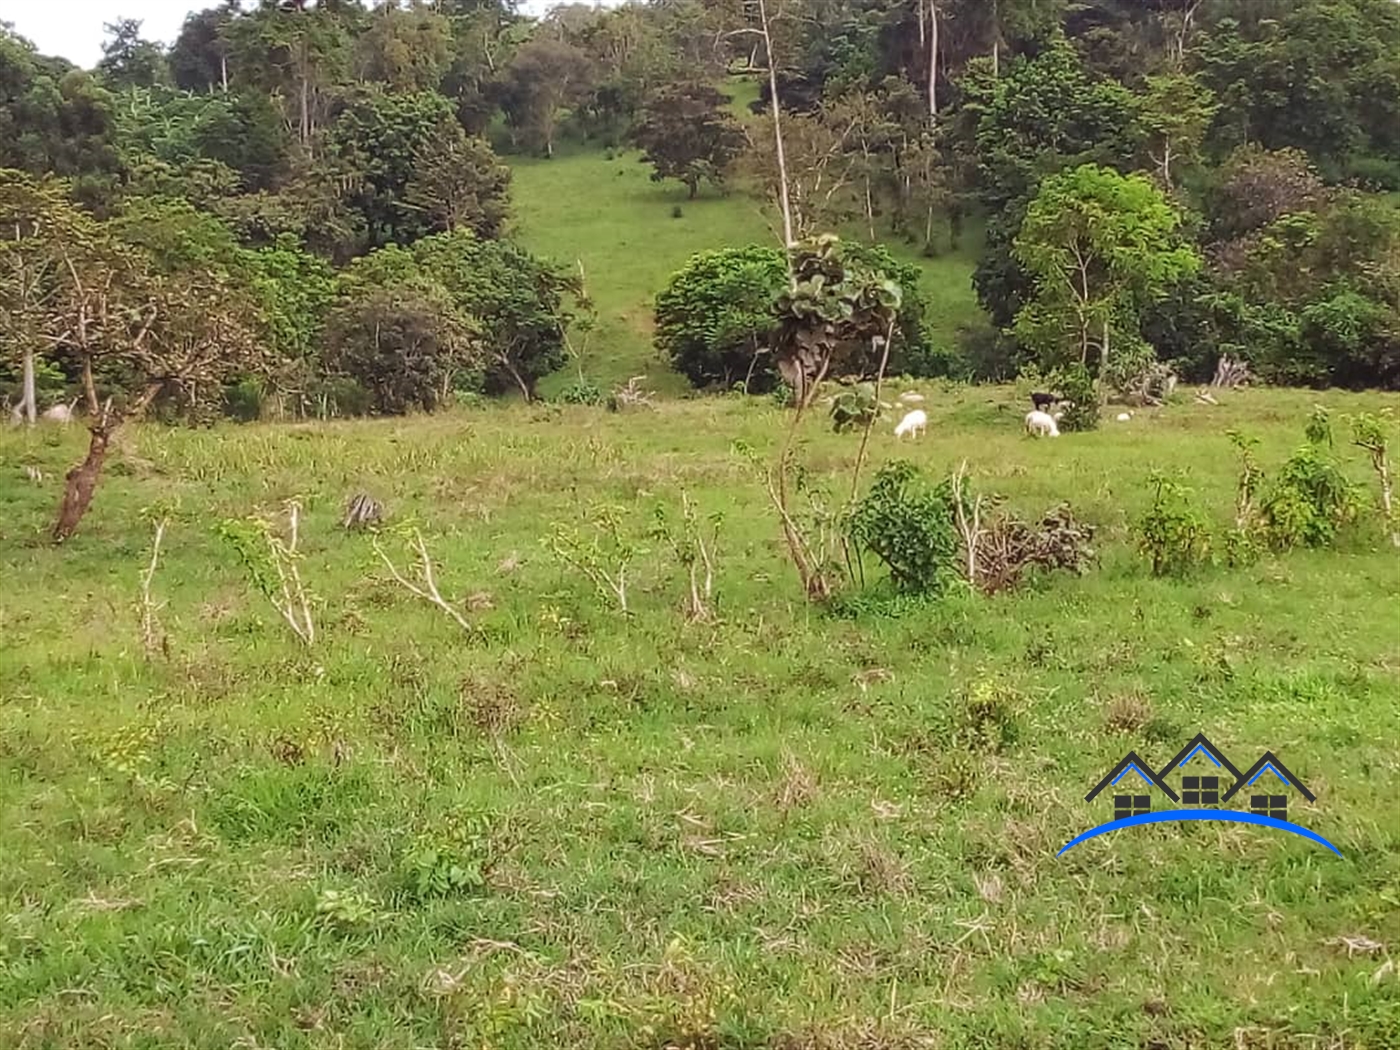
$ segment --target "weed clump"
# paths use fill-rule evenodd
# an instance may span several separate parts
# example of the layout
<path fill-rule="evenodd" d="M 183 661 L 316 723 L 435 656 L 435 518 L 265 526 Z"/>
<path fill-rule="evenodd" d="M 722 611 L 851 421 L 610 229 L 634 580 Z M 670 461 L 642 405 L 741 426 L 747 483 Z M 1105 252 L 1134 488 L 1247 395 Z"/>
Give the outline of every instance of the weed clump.
<path fill-rule="evenodd" d="M 906 461 L 896 459 L 878 470 L 868 494 L 856 504 L 849 521 L 849 535 L 855 546 L 871 551 L 886 565 L 896 589 L 904 593 L 929 595 L 941 593 L 954 574 L 959 540 L 954 526 L 953 491 L 948 481 L 933 487 L 921 484 L 918 468 Z"/>
<path fill-rule="evenodd" d="M 1139 551 L 1149 558 L 1153 576 L 1183 575 L 1208 560 L 1211 548 L 1209 521 L 1196 502 L 1192 492 L 1187 486 L 1156 471 L 1151 480 L 1155 487 L 1153 504 L 1137 525 Z"/>

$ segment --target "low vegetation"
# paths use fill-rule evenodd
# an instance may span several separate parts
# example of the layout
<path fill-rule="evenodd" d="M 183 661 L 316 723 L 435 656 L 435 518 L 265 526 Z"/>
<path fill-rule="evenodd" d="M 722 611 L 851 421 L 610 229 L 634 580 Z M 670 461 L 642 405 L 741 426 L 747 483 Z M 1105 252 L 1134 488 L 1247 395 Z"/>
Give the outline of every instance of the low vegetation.
<path fill-rule="evenodd" d="M 44 537 L 63 470 L 84 444 L 76 430 L 0 434 L 3 462 L 34 467 L 42 482 L 10 476 L 11 508 L 0 528 L 5 656 L 0 662 L 1 821 L 0 1042 L 9 1045 L 350 1044 L 807 1046 L 917 1045 L 1079 1047 L 1096 1041 L 1305 1046 L 1318 1034 L 1382 1048 L 1390 1036 L 1396 978 L 1385 957 L 1400 936 L 1390 905 L 1393 785 L 1394 554 L 1374 509 L 1333 548 L 1263 551 L 1256 562 L 1155 580 L 1134 550 L 1131 526 L 1153 504 L 1144 469 L 1189 464 L 1189 484 L 1212 523 L 1231 520 L 1238 478 L 1221 415 L 1255 436 L 1259 470 L 1277 477 L 1317 399 L 1337 418 L 1383 408 L 1382 398 L 1250 391 L 1139 413 L 1132 425 L 1036 443 L 1019 432 L 1021 397 L 1006 387 L 937 394 L 926 439 L 898 448 L 882 423 L 868 449 L 872 481 L 898 454 L 935 482 L 965 458 L 967 479 L 1027 521 L 1066 498 L 1097 531 L 1089 571 L 1034 575 L 988 599 L 951 585 L 936 602 L 825 611 L 804 601 L 760 483 L 730 445 L 736 438 L 771 456 L 788 410 L 731 399 L 662 403 L 655 411 L 616 415 L 591 407 L 489 409 L 374 422 L 131 431 L 87 528 L 57 550 Z M 1305 821 L 1340 846 L 1345 860 L 1322 859 L 1309 843 L 1242 831 L 1144 830 L 1053 853 L 1094 818 L 1078 800 L 1128 747 L 1156 757 L 1199 729 L 1224 742 L 1274 747 L 1319 794 Z M 305 645 L 208 523 L 259 515 L 290 548 L 287 499 L 301 503 L 294 553 L 316 637 Z M 800 433 L 810 483 L 844 494 L 860 439 L 812 413 Z M 139 603 L 153 538 L 150 508 L 169 519 L 149 593 L 167 642 L 147 649 Z M 341 527 L 348 497 L 368 491 L 408 539 Z M 375 550 L 426 594 L 415 550 L 428 555 L 440 597 L 471 629 L 396 581 Z M 1348 480 L 1373 483 L 1366 457 L 1338 450 Z M 883 587 L 879 559 L 867 557 L 865 592 Z M 565 517 L 558 497 L 574 485 L 579 517 Z"/>
<path fill-rule="evenodd" d="M 1389 0 L 1085 0 L 655 0 L 526 16 L 504 0 L 266 0 L 192 12 L 168 48 L 118 19 L 95 70 L 76 70 L 0 24 L 0 388 L 12 426 L 0 434 L 0 574 L 0 1046 L 720 1050 L 1391 1049 L 1400 1020 L 1396 732 L 1394 396 L 1400 381 L 1400 7 Z M 1272 749 L 1317 792 L 1300 818 L 1341 851 L 1234 825 L 1154 824 L 1058 850 L 1103 817 L 1081 801 L 1128 749 L 1156 765 L 1199 730 L 1228 751 Z"/>

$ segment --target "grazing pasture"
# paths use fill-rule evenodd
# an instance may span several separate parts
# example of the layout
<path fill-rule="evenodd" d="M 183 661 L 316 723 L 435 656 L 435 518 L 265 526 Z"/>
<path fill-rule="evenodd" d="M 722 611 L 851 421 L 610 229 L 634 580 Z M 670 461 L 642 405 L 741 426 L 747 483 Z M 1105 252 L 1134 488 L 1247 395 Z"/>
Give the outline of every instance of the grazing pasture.
<path fill-rule="evenodd" d="M 1385 1048 L 1400 1030 L 1400 708 L 1400 568 L 1378 529 L 1358 529 L 1337 546 L 1154 580 L 1133 548 L 1129 526 L 1147 509 L 1151 468 L 1183 469 L 1214 522 L 1231 520 L 1237 463 L 1226 428 L 1258 435 L 1260 464 L 1273 470 L 1299 442 L 1314 400 L 1339 413 L 1394 403 L 1394 396 L 1247 390 L 1145 410 L 1099 431 L 1037 442 L 1024 435 L 1025 392 L 923 384 L 928 431 L 898 444 L 888 415 L 873 432 L 868 471 L 899 455 L 940 479 L 965 459 L 974 482 L 1032 516 L 1064 499 L 1098 528 L 1099 567 L 1084 577 L 1046 576 L 1013 593 L 833 614 L 803 602 L 760 481 L 732 445 L 741 439 L 771 460 L 786 416 L 766 400 L 667 401 L 652 413 L 521 405 L 372 422 L 133 429 L 79 534 L 59 549 L 46 542 L 64 471 L 81 456 L 81 426 L 0 434 L 0 638 L 0 1047 L 904 1048 Z M 1290 815 L 1338 845 L 1342 859 L 1303 839 L 1230 823 L 1124 829 L 1055 855 L 1077 833 L 1105 819 L 1083 796 L 1131 748 L 1159 766 L 1199 730 L 1232 754 L 1274 750 L 1318 797 Z M 300 643 L 215 525 L 259 512 L 281 527 L 289 499 L 301 501 L 297 569 L 309 595 L 315 643 Z M 658 503 L 674 518 L 683 494 L 717 526 L 714 623 L 686 622 L 684 570 L 650 532 Z M 617 538 L 598 541 L 597 565 L 630 549 L 628 615 L 550 549 L 587 525 L 595 501 L 616 506 Z M 845 485 L 860 441 L 811 414 L 799 454 L 816 477 Z M 415 553 L 392 528 L 416 525 L 441 594 L 470 629 L 397 583 L 374 546 L 412 583 Z M 342 530 L 347 501 L 361 491 L 384 505 L 381 532 Z M 143 604 L 155 519 L 169 520 Z M 1372 485 L 1359 456 L 1346 457 L 1354 479 Z"/>

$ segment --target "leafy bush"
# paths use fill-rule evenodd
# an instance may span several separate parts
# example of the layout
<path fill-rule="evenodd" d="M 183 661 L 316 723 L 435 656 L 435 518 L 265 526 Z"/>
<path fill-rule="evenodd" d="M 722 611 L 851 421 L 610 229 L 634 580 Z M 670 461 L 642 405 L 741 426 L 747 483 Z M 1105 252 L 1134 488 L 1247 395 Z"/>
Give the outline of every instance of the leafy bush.
<path fill-rule="evenodd" d="M 849 538 L 860 548 L 872 551 L 889 569 L 891 580 L 899 590 L 909 593 L 939 594 L 956 571 L 958 544 L 951 489 L 947 481 L 931 489 L 920 482 L 920 471 L 911 463 L 897 459 L 880 468 L 867 495 L 856 504 L 848 523 Z"/>
<path fill-rule="evenodd" d="M 1098 428 L 1100 416 L 1100 408 L 1098 391 L 1092 377 L 1083 365 L 1076 365 L 1052 372 L 1047 379 L 1054 391 L 1063 396 L 1066 402 L 1063 406 L 1064 415 L 1059 424 L 1060 428 L 1067 431 L 1088 431 Z"/>
<path fill-rule="evenodd" d="M 835 432 L 840 433 L 853 429 L 864 429 L 876 419 L 880 410 L 874 384 L 869 382 L 861 382 L 848 387 L 834 398 L 830 415 L 832 419 Z"/>
<path fill-rule="evenodd" d="M 1400 162 L 1392 158 L 1370 155 L 1359 155 L 1349 158 L 1346 164 L 1347 175 L 1364 189 L 1376 192 L 1400 191 Z"/>
<path fill-rule="evenodd" d="M 310 410 L 319 418 L 347 418 L 369 415 L 373 408 L 375 397 L 356 380 L 346 377 L 331 376 L 314 382 L 308 386 L 307 395 Z"/>
<path fill-rule="evenodd" d="M 239 422 L 255 422 L 262 416 L 263 390 L 260 382 L 253 378 L 245 378 L 225 388 L 224 401 L 225 414 Z"/>
<path fill-rule="evenodd" d="M 1264 475 L 1254 456 L 1258 441 L 1232 429 L 1226 434 L 1240 453 L 1240 470 L 1237 482 L 1236 513 L 1234 525 L 1224 536 L 1224 550 L 1227 563 L 1234 567 L 1249 564 L 1256 559 L 1264 540 L 1265 527 L 1259 513 L 1258 498 Z"/>
<path fill-rule="evenodd" d="M 1380 496 L 1379 507 L 1382 520 L 1390 535 L 1393 546 L 1400 547 L 1400 531 L 1397 526 L 1393 494 L 1394 490 L 1393 473 L 1389 451 L 1393 428 L 1392 410 L 1386 407 L 1379 414 L 1361 413 L 1350 418 L 1352 433 L 1352 444 L 1364 451 L 1379 485 Z"/>
<path fill-rule="evenodd" d="M 444 829 L 420 835 L 402 853 L 399 863 L 400 892 L 409 899 L 416 901 L 480 891 L 485 885 L 485 873 L 490 859 L 486 825 L 476 818 L 463 821 L 453 821 Z"/>
<path fill-rule="evenodd" d="M 1196 504 L 1189 488 L 1157 471 L 1151 479 L 1155 489 L 1152 506 L 1137 525 L 1139 548 L 1151 561 L 1152 575 L 1157 576 L 1182 574 L 1206 561 L 1210 551 L 1210 532 L 1208 519 Z"/>
<path fill-rule="evenodd" d="M 579 380 L 565 388 L 557 397 L 558 401 L 565 404 L 586 405 L 596 406 L 602 405 L 605 399 L 602 390 L 594 384 L 585 380 Z"/>
<path fill-rule="evenodd" d="M 729 386 L 748 378 L 750 392 L 771 391 L 778 379 L 771 354 L 766 353 L 774 321 L 773 305 L 786 280 L 786 263 L 781 250 L 762 245 L 704 251 L 694 256 L 670 280 L 655 302 L 655 347 L 694 387 Z"/>
<path fill-rule="evenodd" d="M 401 414 L 415 409 L 434 410 L 457 384 L 459 373 L 474 366 L 475 346 L 465 319 L 439 290 L 406 284 L 357 290 L 333 313 L 328 326 L 326 364 L 335 373 L 355 381 L 370 393 L 374 413 Z"/>
<path fill-rule="evenodd" d="M 1301 546 L 1320 547 L 1332 544 L 1341 528 L 1355 520 L 1360 506 L 1359 495 L 1355 487 L 1317 444 L 1311 442 L 1296 450 L 1283 467 L 1260 508 L 1269 543 L 1277 551 Z"/>
<path fill-rule="evenodd" d="M 769 348 L 776 320 L 774 311 L 787 286 L 787 262 L 780 248 L 753 245 L 702 252 L 692 257 L 655 299 L 655 347 L 696 388 L 728 388 L 747 379 L 750 392 L 761 393 L 772 390 L 779 380 L 775 359 Z M 888 366 L 889 373 L 923 376 L 947 373 L 947 357 L 934 349 L 925 330 L 925 302 L 918 293 L 919 268 L 895 259 L 883 246 L 841 242 L 840 258 L 850 272 L 873 273 L 900 286 L 901 297 Z"/>
<path fill-rule="evenodd" d="M 973 753 L 990 754 L 1004 753 L 1014 745 L 1019 737 L 1018 714 L 1025 702 L 1021 694 L 997 677 L 979 677 L 965 687 L 953 715 L 950 736 L 951 745 Z"/>

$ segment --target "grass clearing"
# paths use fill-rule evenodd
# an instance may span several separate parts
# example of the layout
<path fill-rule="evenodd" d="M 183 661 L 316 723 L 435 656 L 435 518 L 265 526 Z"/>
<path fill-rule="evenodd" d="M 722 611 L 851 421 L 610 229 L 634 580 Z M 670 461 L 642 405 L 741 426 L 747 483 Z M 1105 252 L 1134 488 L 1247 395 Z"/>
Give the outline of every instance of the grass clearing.
<path fill-rule="evenodd" d="M 756 243 L 781 243 L 781 224 L 762 201 L 737 188 L 723 195 L 706 186 L 695 201 L 686 200 L 686 188 L 675 182 L 651 182 L 651 170 L 635 151 L 620 152 L 612 159 L 597 151 L 562 149 L 550 160 L 510 156 L 517 227 L 522 242 L 534 252 L 572 269 L 582 260 L 588 289 L 598 311 L 598 323 L 589 340 L 584 372 L 606 390 L 638 374 L 646 375 L 651 388 L 667 395 L 683 392 L 688 385 L 660 359 L 651 343 L 653 298 L 694 253 L 708 249 Z M 971 222 L 959 249 L 931 259 L 897 239 L 886 242 L 896 256 L 919 265 L 925 275 L 921 291 L 929 301 L 929 327 L 935 341 L 951 343 L 961 326 L 977 322 L 980 314 L 970 280 L 980 248 L 980 229 Z M 573 382 L 577 374 L 572 365 L 541 383 L 541 391 L 548 395 Z M 869 236 L 853 229 L 848 236 Z"/>
<path fill-rule="evenodd" d="M 907 455 L 937 477 L 966 458 L 975 478 L 1031 514 L 1065 497 L 1100 530 L 1101 568 L 991 600 L 955 598 L 898 619 L 835 620 L 800 603 L 772 514 L 730 444 L 739 437 L 771 453 L 782 416 L 764 400 L 693 399 L 630 415 L 542 405 L 373 422 L 134 431 L 77 538 L 60 550 L 43 542 L 65 470 L 80 456 L 80 430 L 0 434 L 7 512 L 0 524 L 0 857 L 0 1047 L 494 1047 L 791 1048 L 1390 1047 L 1400 1023 L 1400 780 L 1396 753 L 1400 578 L 1394 552 L 1375 537 L 1177 580 L 1152 580 L 1130 548 L 1127 525 L 1147 507 L 1149 468 L 1181 464 L 1218 522 L 1228 520 L 1236 470 L 1225 427 L 1258 434 L 1262 464 L 1273 469 L 1298 442 L 1312 401 L 1339 412 L 1394 403 L 1394 396 L 1272 391 L 1229 392 L 1218 409 L 1183 403 L 1052 442 L 1024 439 L 1011 390 L 928 385 L 928 438 L 900 449 L 882 424 L 870 465 Z M 1199 729 L 1232 754 L 1273 748 L 1319 796 L 1300 820 L 1339 845 L 1343 861 L 1300 839 L 1227 825 L 1141 827 L 1054 853 L 1101 816 L 1082 797 L 1129 747 L 1160 764 Z M 704 513 L 722 511 L 718 625 L 685 625 L 681 570 L 656 553 L 638 558 L 632 616 L 623 619 L 543 549 L 553 523 L 575 521 L 593 499 L 620 504 L 641 545 L 656 501 L 675 507 L 683 486 Z M 221 518 L 276 510 L 292 496 L 304 503 L 302 572 L 317 601 L 318 644 L 303 649 L 210 528 Z M 475 625 L 472 634 L 390 581 L 365 536 L 339 530 L 345 500 L 362 488 L 422 527 L 443 590 Z M 171 654 L 144 657 L 135 602 L 152 535 L 139 512 L 158 501 L 179 501 L 153 588 Z M 1010 735 L 1000 753 L 968 755 L 950 736 L 975 700 L 991 696 Z M 821 475 L 840 475 L 859 445 L 812 418 L 804 458 Z"/>

